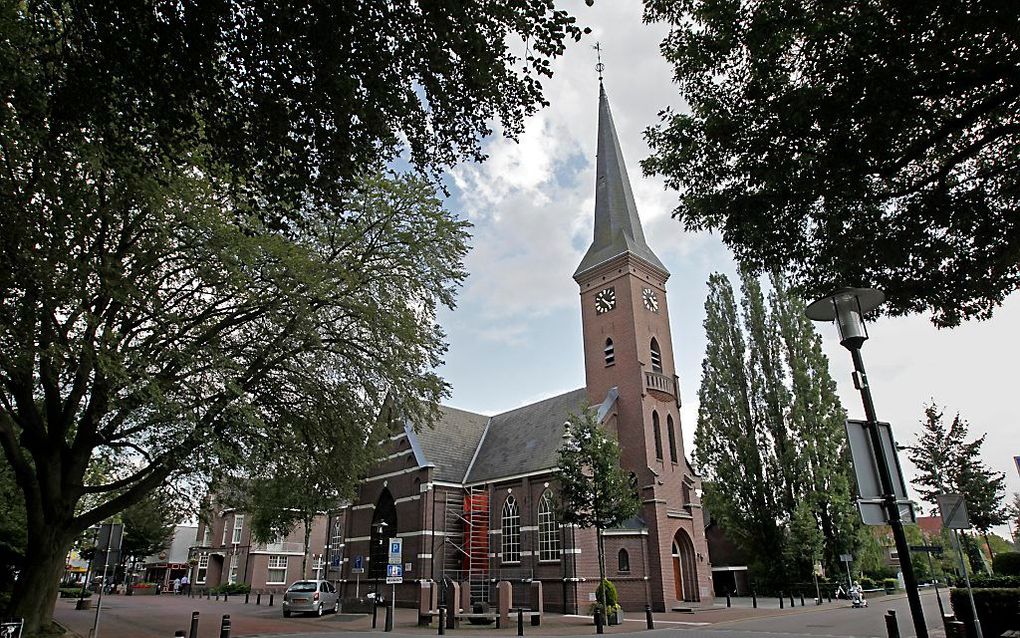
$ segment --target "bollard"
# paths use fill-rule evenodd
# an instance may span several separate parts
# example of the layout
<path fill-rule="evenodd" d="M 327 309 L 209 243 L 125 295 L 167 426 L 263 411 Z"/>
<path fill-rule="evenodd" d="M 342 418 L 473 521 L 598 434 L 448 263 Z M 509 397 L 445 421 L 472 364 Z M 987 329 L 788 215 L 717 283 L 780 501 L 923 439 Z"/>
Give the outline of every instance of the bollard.
<path fill-rule="evenodd" d="M 945 630 L 947 638 L 966 638 L 966 630 L 965 625 L 962 621 L 951 619 L 951 616 L 947 616 L 944 622 Z"/>
<path fill-rule="evenodd" d="M 256 597 L 256 605 L 259 606 L 261 605 L 261 595 L 262 595 L 261 591 L 258 591 Z"/>
<path fill-rule="evenodd" d="M 604 634 L 604 626 L 603 611 L 601 608 L 597 608 L 595 613 L 596 633 L 599 634 Z"/>
<path fill-rule="evenodd" d="M 779 607 L 780 609 L 784 609 L 784 603 L 785 599 L 784 595 L 782 591 L 780 591 L 779 594 Z"/>
<path fill-rule="evenodd" d="M 900 638 L 900 636 L 895 611 L 888 610 L 885 619 L 888 636 L 890 638 Z"/>
<path fill-rule="evenodd" d="M 757 609 L 758 605 L 757 596 L 756 598 L 756 593 L 753 589 L 752 592 L 752 605 L 754 609 Z"/>
<path fill-rule="evenodd" d="M 828 602 L 831 603 L 833 602 L 833 592 L 832 588 L 827 589 L 828 598 Z"/>
<path fill-rule="evenodd" d="M 384 632 L 392 632 L 393 628 L 393 622 L 392 605 L 386 605 L 385 610 L 385 617 Z"/>
<path fill-rule="evenodd" d="M 731 596 L 729 591 L 727 591 L 726 594 L 726 607 L 729 608 L 731 607 Z"/>
<path fill-rule="evenodd" d="M 805 605 L 805 598 L 802 590 L 800 593 L 800 598 L 801 606 L 804 607 Z"/>
<path fill-rule="evenodd" d="M 229 614 L 224 614 L 221 621 L 220 638 L 230 638 L 231 628 L 231 622 Z"/>
<path fill-rule="evenodd" d="M 445 635 L 445 615 L 446 611 L 445 606 L 440 606 L 438 610 L 438 635 Z"/>
<path fill-rule="evenodd" d="M 210 591 L 207 587 L 206 592 L 206 597 L 208 601 L 210 598 Z"/>
<path fill-rule="evenodd" d="M 646 604 L 645 608 L 646 622 L 646 628 L 650 630 L 654 629 L 654 622 L 650 605 Z"/>
<path fill-rule="evenodd" d="M 524 636 L 523 619 L 523 608 L 518 608 L 517 613 L 518 611 L 517 620 L 517 636 Z"/>
<path fill-rule="evenodd" d="M 199 617 L 200 615 L 198 611 L 193 611 L 191 620 L 189 638 L 198 638 L 198 633 Z"/>
<path fill-rule="evenodd" d="M 228 602 L 228 593 L 229 592 L 225 591 L 223 593 L 223 598 L 224 602 Z"/>
<path fill-rule="evenodd" d="M 219 602 L 220 593 L 217 591 L 215 595 L 215 601 Z"/>
<path fill-rule="evenodd" d="M 274 606 L 274 592 L 271 591 L 269 597 L 269 606 Z"/>
<path fill-rule="evenodd" d="M 792 609 L 795 605 L 794 596 L 793 592 L 790 592 L 790 606 Z"/>
<path fill-rule="evenodd" d="M 245 592 L 245 597 L 244 604 L 248 604 L 249 602 L 249 598 L 250 592 Z"/>
<path fill-rule="evenodd" d="M 376 599 L 373 599 L 372 608 L 372 627 L 374 630 L 377 626 L 377 618 L 378 604 Z"/>
<path fill-rule="evenodd" d="M 183 630 L 179 630 L 175 631 L 175 638 L 185 638 L 186 634 L 187 633 Z"/>

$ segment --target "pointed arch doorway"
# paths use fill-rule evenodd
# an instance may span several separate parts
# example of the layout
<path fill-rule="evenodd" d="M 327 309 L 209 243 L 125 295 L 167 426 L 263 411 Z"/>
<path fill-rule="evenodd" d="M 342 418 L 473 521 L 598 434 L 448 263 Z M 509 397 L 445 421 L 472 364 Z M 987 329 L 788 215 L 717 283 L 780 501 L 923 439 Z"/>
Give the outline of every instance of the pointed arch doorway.
<path fill-rule="evenodd" d="M 397 535 L 397 519 L 394 499 L 388 488 L 384 487 L 375 507 L 371 528 L 369 558 L 368 578 L 380 579 L 385 577 L 388 560 L 388 539 Z"/>
<path fill-rule="evenodd" d="M 672 544 L 672 558 L 676 601 L 695 602 L 700 601 L 697 572 L 696 555 L 692 540 L 685 530 L 681 529 L 676 532 Z"/>

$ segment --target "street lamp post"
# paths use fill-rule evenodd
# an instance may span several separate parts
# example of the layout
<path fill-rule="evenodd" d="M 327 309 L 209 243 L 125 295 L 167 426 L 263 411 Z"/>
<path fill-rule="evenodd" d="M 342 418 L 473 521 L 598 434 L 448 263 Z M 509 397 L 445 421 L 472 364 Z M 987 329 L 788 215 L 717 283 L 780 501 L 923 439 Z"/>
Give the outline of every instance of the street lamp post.
<path fill-rule="evenodd" d="M 840 334 L 841 344 L 851 352 L 854 368 L 853 376 L 855 387 L 860 391 L 866 415 L 866 426 L 874 452 L 888 523 L 892 531 L 900 562 L 913 623 L 918 638 L 929 638 L 901 515 L 895 493 L 889 462 L 880 439 L 878 420 L 861 353 L 861 346 L 868 337 L 863 315 L 879 306 L 885 299 L 884 293 L 875 289 L 843 288 L 810 304 L 806 311 L 808 318 L 817 321 L 835 321 Z"/>

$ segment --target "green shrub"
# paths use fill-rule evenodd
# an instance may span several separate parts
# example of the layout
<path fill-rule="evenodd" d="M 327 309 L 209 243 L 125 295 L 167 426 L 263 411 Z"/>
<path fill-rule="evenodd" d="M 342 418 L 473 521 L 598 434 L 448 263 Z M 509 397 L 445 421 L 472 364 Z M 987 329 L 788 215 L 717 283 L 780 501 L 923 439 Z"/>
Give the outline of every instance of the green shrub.
<path fill-rule="evenodd" d="M 242 594 L 249 593 L 251 589 L 250 585 L 243 583 L 228 583 L 212 588 L 209 590 L 213 594 L 227 594 L 231 595 L 236 594 Z"/>
<path fill-rule="evenodd" d="M 1020 577 L 1020 552 L 1003 552 L 998 554 L 993 558 L 992 567 L 995 574 L 999 576 L 1013 576 Z"/>
<path fill-rule="evenodd" d="M 893 591 L 897 589 L 899 584 L 898 580 L 894 578 L 887 578 L 883 580 L 883 586 L 885 590 L 889 591 Z"/>
<path fill-rule="evenodd" d="M 1020 588 L 974 588 L 973 592 L 975 604 L 984 635 L 989 636 L 999 636 L 1007 630 L 1020 629 L 1017 611 L 1020 607 Z M 968 627 L 972 626 L 972 617 L 968 593 L 965 588 L 953 588 L 950 593 L 951 602 L 954 613 L 958 619 L 966 623 Z"/>
<path fill-rule="evenodd" d="M 62 587 L 58 590 L 60 598 L 78 598 L 81 594 L 81 587 Z M 93 592 L 86 590 L 84 596 L 86 598 L 90 597 Z"/>
<path fill-rule="evenodd" d="M 971 577 L 971 586 L 977 588 L 1020 588 L 1020 576 L 1008 575 L 994 575 L 978 574 Z M 963 578 L 958 578 L 955 582 L 956 587 L 965 587 L 965 583 Z"/>
<path fill-rule="evenodd" d="M 871 590 L 877 588 L 875 581 L 868 577 L 862 577 L 859 582 L 860 586 L 865 590 Z"/>
<path fill-rule="evenodd" d="M 604 600 L 606 604 L 606 613 L 610 614 L 621 609 L 618 599 L 618 593 L 613 583 L 605 578 L 596 589 L 596 602 L 591 605 L 590 611 L 593 615 L 600 604 L 598 601 Z"/>

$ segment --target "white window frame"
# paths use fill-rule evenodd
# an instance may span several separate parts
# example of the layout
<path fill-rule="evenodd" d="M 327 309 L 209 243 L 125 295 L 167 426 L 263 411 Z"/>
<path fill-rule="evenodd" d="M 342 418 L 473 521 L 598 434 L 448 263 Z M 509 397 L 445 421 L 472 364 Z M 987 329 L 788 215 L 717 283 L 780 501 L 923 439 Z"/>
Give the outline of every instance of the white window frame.
<path fill-rule="evenodd" d="M 286 584 L 287 580 L 288 556 L 284 555 L 270 555 L 268 559 L 267 574 L 266 585 L 275 585 Z M 280 577 L 274 580 L 274 571 Z"/>
<path fill-rule="evenodd" d="M 238 558 L 238 554 L 232 554 L 231 559 L 229 565 L 229 572 L 228 581 L 231 585 L 237 582 Z"/>
<path fill-rule="evenodd" d="M 538 519 L 539 561 L 558 561 L 560 557 L 560 542 L 559 527 L 552 501 L 551 491 L 546 490 L 539 499 Z"/>
<path fill-rule="evenodd" d="M 650 343 L 650 358 L 652 371 L 659 374 L 663 373 L 661 350 L 656 339 L 653 337 Z"/>
<path fill-rule="evenodd" d="M 223 524 L 222 540 L 221 545 L 224 546 L 228 545 L 229 528 L 226 524 L 225 518 Z"/>
<path fill-rule="evenodd" d="M 198 557 L 197 569 L 196 571 L 195 580 L 196 584 L 205 584 L 206 582 L 209 562 L 209 555 L 203 554 Z"/>
<path fill-rule="evenodd" d="M 501 516 L 501 562 L 506 563 L 520 563 L 521 550 L 520 510 L 515 498 L 510 494 L 504 503 Z"/>
<path fill-rule="evenodd" d="M 211 538 L 212 532 L 210 524 L 206 523 L 204 529 L 202 544 L 203 547 L 207 547 L 211 546 Z"/>
<path fill-rule="evenodd" d="M 234 515 L 232 539 L 231 538 L 232 544 L 240 544 L 241 542 L 242 533 L 245 516 L 241 514 Z"/>

